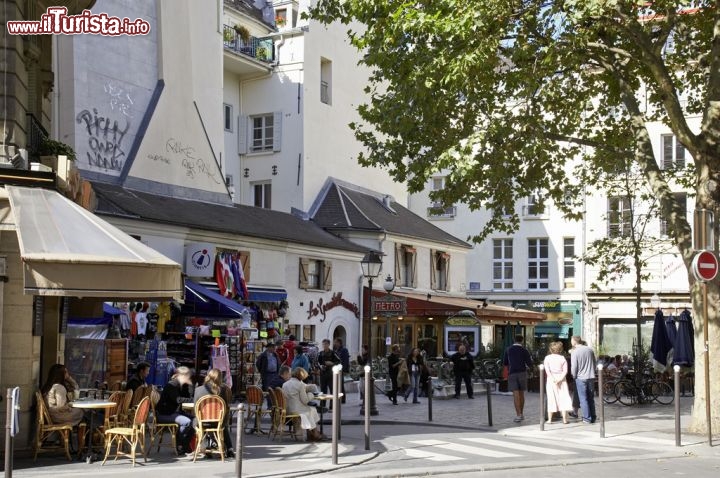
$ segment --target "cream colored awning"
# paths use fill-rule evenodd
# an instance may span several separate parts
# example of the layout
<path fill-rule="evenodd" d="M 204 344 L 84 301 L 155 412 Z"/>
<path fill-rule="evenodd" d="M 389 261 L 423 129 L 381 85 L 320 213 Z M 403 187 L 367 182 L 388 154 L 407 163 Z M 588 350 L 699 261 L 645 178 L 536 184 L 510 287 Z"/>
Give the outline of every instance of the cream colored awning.
<path fill-rule="evenodd" d="M 12 186 L 6 186 L 17 232 L 23 266 L 25 292 L 34 295 L 122 298 L 150 298 L 181 299 L 183 295 L 182 269 L 180 265 L 135 239 L 53 190 Z"/>

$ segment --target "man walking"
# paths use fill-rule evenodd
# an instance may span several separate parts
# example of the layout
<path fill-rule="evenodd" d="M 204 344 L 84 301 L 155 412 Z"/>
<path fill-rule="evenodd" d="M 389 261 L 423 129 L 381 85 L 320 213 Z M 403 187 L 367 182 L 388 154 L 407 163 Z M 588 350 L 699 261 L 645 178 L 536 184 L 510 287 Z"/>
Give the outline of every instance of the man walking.
<path fill-rule="evenodd" d="M 341 338 L 334 338 L 333 349 L 336 354 L 340 360 L 343 369 L 340 377 L 341 381 L 341 392 L 343 395 L 341 398 L 341 403 L 344 404 L 346 403 L 346 398 L 344 385 L 345 379 L 345 375 L 348 375 L 350 372 L 350 356 L 347 348 L 343 347 L 343 342 Z"/>
<path fill-rule="evenodd" d="M 508 390 L 512 391 L 516 417 L 513 422 L 518 423 L 524 420 L 524 406 L 525 402 L 524 393 L 527 389 L 527 370 L 532 367 L 532 360 L 529 352 L 522 344 L 524 337 L 521 335 L 516 335 L 514 339 L 514 343 L 505 350 L 503 361 L 503 365 L 508 367 Z"/>
<path fill-rule="evenodd" d="M 571 355 L 571 371 L 574 378 L 579 399 L 583 423 L 590 424 L 596 422 L 596 415 L 594 397 L 594 384 L 595 376 L 596 358 L 592 348 L 584 344 L 580 336 L 573 336 L 571 339 L 572 348 Z"/>
<path fill-rule="evenodd" d="M 473 358 L 466 350 L 466 346 L 461 344 L 458 348 L 458 350 L 451 358 L 453 365 L 453 370 L 455 378 L 455 393 L 454 398 L 459 400 L 460 396 L 461 385 L 464 380 L 467 393 L 469 399 L 474 399 L 471 378 L 472 371 L 474 368 L 474 362 Z"/>

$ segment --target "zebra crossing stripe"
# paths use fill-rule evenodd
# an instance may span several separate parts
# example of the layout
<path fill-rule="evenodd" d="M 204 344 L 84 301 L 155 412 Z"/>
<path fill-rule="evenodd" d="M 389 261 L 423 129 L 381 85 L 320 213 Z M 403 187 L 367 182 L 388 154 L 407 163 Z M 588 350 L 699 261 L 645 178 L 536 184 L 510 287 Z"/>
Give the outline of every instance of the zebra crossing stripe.
<path fill-rule="evenodd" d="M 615 448 L 602 445 L 582 444 L 565 440 L 563 440 L 562 445 L 563 447 L 604 453 L 609 453 L 624 452 L 629 450 L 622 448 Z M 547 444 L 549 439 L 536 438 L 517 435 L 512 435 L 513 439 L 517 439 L 530 442 L 542 444 Z"/>
<path fill-rule="evenodd" d="M 446 450 L 480 456 L 486 457 L 503 458 L 509 458 L 522 456 L 516 454 L 476 447 L 469 446 L 456 443 L 451 443 L 435 440 L 418 440 L 416 441 L 411 441 L 410 443 L 426 446 L 430 446 Z"/>
<path fill-rule="evenodd" d="M 576 452 L 568 450 L 555 449 L 522 444 L 513 442 L 513 443 L 506 442 L 499 440 L 483 438 L 469 437 L 462 437 L 461 440 L 487 445 L 505 448 L 510 448 L 517 451 L 524 451 L 547 455 L 566 455 L 577 454 Z"/>
<path fill-rule="evenodd" d="M 429 451 L 425 449 L 407 448 L 403 450 L 406 455 L 414 458 L 418 458 L 431 461 L 452 461 L 463 460 L 466 458 L 460 457 L 452 456 L 444 454 L 440 454 Z"/>

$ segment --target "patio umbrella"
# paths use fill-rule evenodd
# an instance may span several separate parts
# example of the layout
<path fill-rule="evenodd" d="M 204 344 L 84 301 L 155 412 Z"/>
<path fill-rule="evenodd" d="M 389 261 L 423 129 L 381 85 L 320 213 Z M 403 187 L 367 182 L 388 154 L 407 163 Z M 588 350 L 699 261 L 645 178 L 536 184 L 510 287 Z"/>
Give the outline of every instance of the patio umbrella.
<path fill-rule="evenodd" d="M 652 353 L 654 361 L 660 363 L 664 368 L 667 364 L 667 355 L 673 346 L 668 337 L 667 330 L 662 311 L 658 309 L 655 314 L 655 318 L 653 330 L 650 350 Z"/>
<path fill-rule="evenodd" d="M 686 310 L 682 312 L 677 320 L 678 326 L 677 335 L 674 348 L 674 356 L 673 363 L 678 365 L 690 367 L 694 365 L 694 333 L 690 311 Z"/>
<path fill-rule="evenodd" d="M 671 345 L 674 347 L 676 339 L 677 333 L 676 321 L 673 316 L 670 316 L 665 323 L 666 328 L 667 336 Z"/>

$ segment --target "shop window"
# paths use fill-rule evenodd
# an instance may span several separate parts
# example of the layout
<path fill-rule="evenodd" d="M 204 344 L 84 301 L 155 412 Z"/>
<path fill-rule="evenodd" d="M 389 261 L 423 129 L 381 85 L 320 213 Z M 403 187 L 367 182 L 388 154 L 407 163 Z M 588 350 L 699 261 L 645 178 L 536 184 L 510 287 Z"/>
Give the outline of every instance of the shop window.
<path fill-rule="evenodd" d="M 332 288 L 332 263 L 328 261 L 305 258 L 300 258 L 299 289 L 306 289 L 323 290 L 330 291 Z"/>
<path fill-rule="evenodd" d="M 528 240 L 528 289 L 535 290 L 547 290 L 549 286 L 548 238 L 536 238 Z"/>
<path fill-rule="evenodd" d="M 431 289 L 436 290 L 449 291 L 449 277 L 450 255 L 442 251 L 431 251 Z"/>
<path fill-rule="evenodd" d="M 493 239 L 493 289 L 513 289 L 513 240 L 509 238 L 505 239 Z"/>
<path fill-rule="evenodd" d="M 397 244 L 395 252 L 395 278 L 397 286 L 415 288 L 417 281 L 417 251 L 413 246 Z"/>
<path fill-rule="evenodd" d="M 325 58 L 321 58 L 320 73 L 321 71 L 320 94 L 321 102 L 328 105 L 332 105 L 332 61 Z"/>
<path fill-rule="evenodd" d="M 307 342 L 316 342 L 315 331 L 316 328 L 315 325 L 302 325 L 302 333 L 301 337 L 299 336 L 295 336 L 300 340 Z"/>

